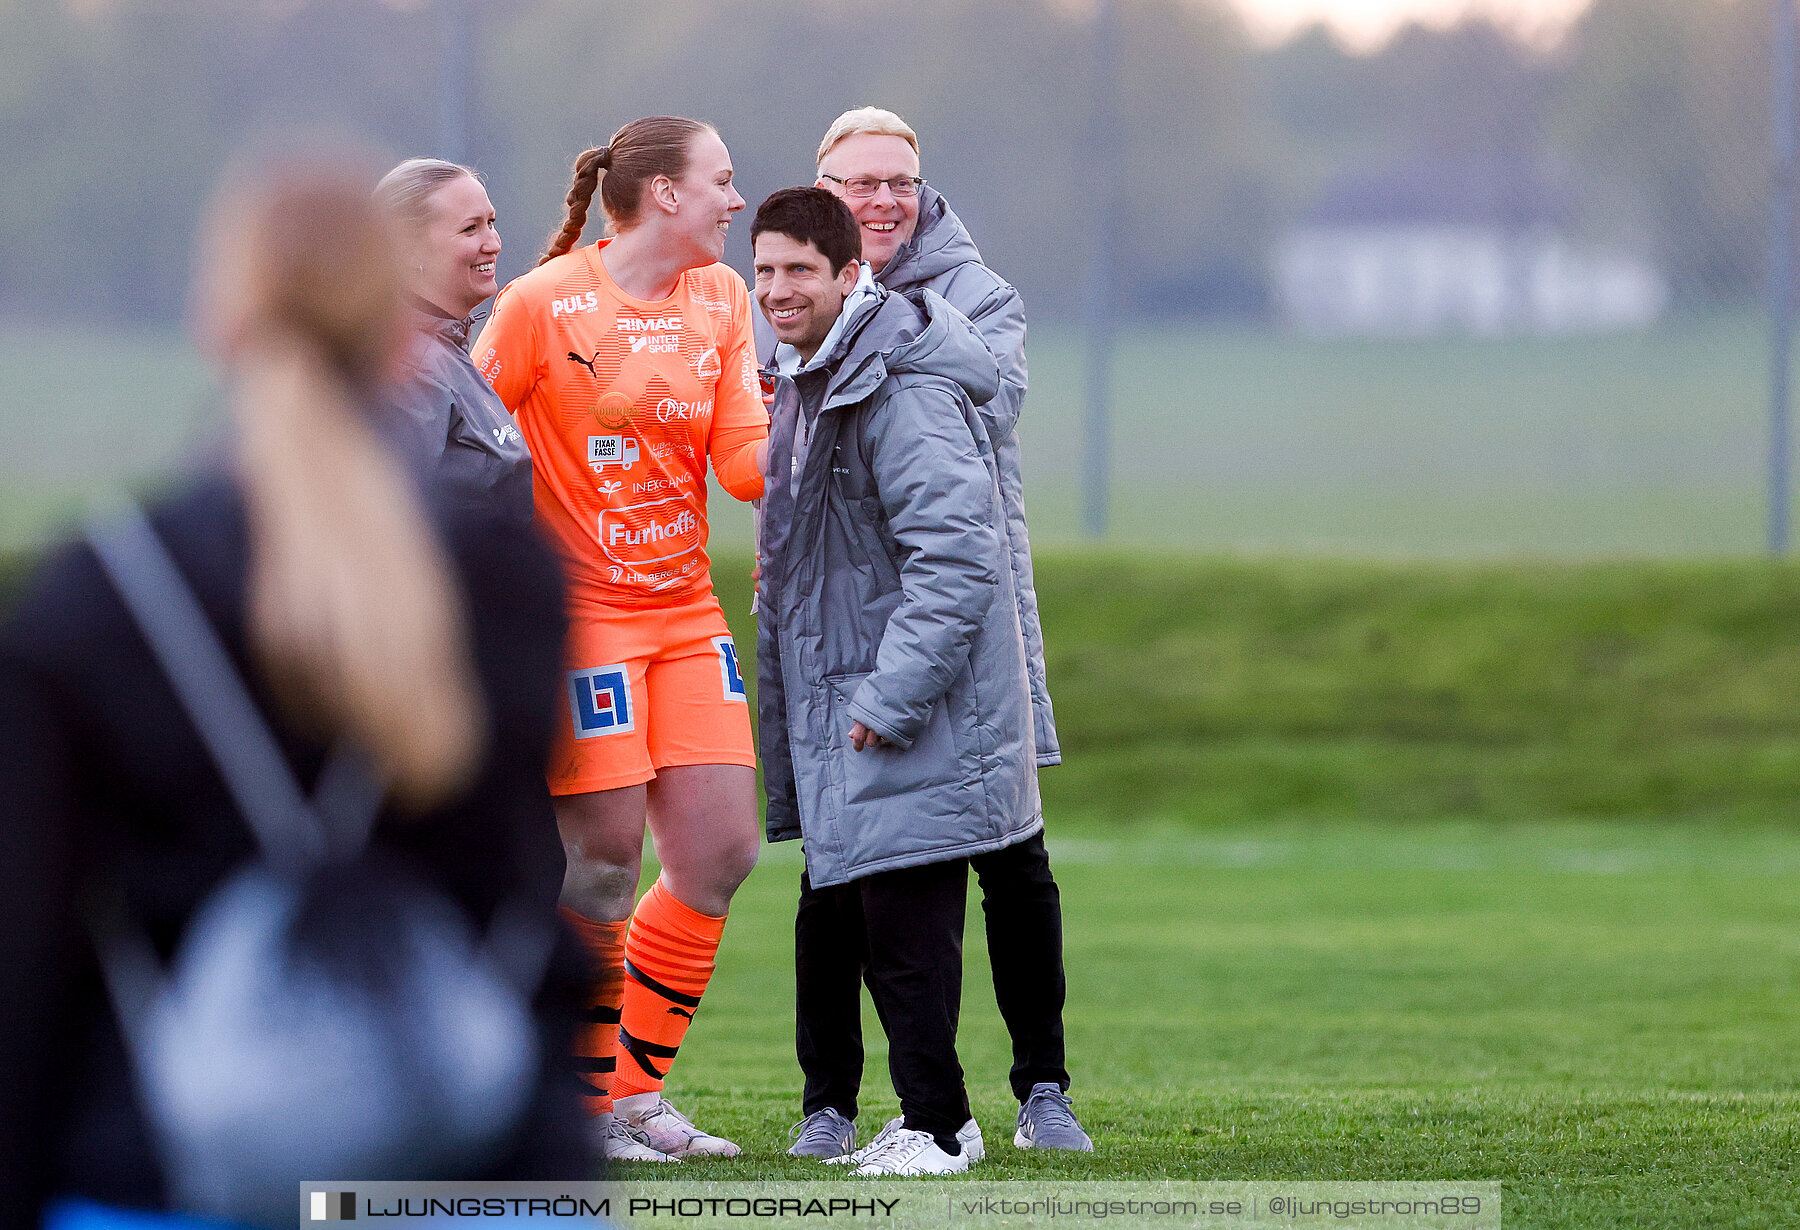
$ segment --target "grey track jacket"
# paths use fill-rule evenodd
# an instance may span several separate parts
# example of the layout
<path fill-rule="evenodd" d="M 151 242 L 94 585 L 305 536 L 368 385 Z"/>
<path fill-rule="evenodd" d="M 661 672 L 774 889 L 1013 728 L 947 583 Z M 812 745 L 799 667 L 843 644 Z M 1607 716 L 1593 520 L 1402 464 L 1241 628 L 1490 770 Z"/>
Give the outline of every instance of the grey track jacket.
<path fill-rule="evenodd" d="M 509 412 L 479 373 L 466 353 L 467 322 L 440 318 L 413 311 L 419 329 L 406 356 L 406 371 L 387 392 L 386 433 L 439 499 L 447 499 L 524 527 L 531 524 L 533 512 L 532 471 L 529 452 Z"/>
<path fill-rule="evenodd" d="M 979 853 L 1026 839 L 1041 828 L 1028 676 L 993 451 L 975 403 L 991 400 L 1000 384 L 995 362 L 966 318 L 929 290 L 912 299 L 885 290 L 856 308 L 833 352 L 777 384 L 762 518 L 758 702 L 770 841 L 803 837 L 810 881 L 821 888 L 878 872 Z M 896 745 L 856 753 L 847 736 L 857 720 Z M 797 472 L 796 427 L 804 413 L 813 426 Z"/>

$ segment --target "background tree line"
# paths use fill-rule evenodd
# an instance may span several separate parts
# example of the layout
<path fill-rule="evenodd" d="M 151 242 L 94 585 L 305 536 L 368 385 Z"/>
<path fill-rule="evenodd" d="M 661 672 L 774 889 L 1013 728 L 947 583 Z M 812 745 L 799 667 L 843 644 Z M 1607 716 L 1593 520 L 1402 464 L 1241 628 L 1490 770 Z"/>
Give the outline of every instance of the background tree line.
<path fill-rule="evenodd" d="M 1119 70 L 1122 153 L 1121 283 L 1127 306 L 1138 315 L 1259 315 L 1267 311 L 1267 248 L 1338 176 L 1419 155 L 1444 162 L 1496 159 L 1563 186 L 1582 231 L 1641 244 L 1661 261 L 1685 305 L 1729 303 L 1754 295 L 1760 277 L 1768 172 L 1767 5 L 1748 0 L 1598 0 L 1556 47 L 1534 48 L 1481 21 L 1442 31 L 1410 26 L 1375 54 L 1352 55 L 1318 27 L 1271 49 L 1254 44 L 1225 0 L 1124 0 Z M 487 174 L 507 241 L 503 277 L 526 269 L 559 215 L 572 156 L 636 115 L 667 111 L 712 119 L 730 144 L 747 200 L 810 178 L 816 139 L 841 108 L 872 101 L 902 112 L 923 135 L 926 173 L 966 217 L 987 255 L 1047 318 L 1077 309 L 1098 185 L 1086 118 L 1092 90 L 1085 5 L 1058 0 L 916 0 L 898 10 L 837 0 L 668 0 L 633 6 L 599 0 L 489 0 L 476 5 L 469 157 Z M 197 210 L 231 150 L 274 129 L 328 125 L 374 138 L 395 156 L 438 152 L 443 19 L 432 0 L 263 0 L 0 0 L 0 314 L 161 322 L 180 316 Z M 747 224 L 733 234 L 730 260 L 748 267 Z"/>

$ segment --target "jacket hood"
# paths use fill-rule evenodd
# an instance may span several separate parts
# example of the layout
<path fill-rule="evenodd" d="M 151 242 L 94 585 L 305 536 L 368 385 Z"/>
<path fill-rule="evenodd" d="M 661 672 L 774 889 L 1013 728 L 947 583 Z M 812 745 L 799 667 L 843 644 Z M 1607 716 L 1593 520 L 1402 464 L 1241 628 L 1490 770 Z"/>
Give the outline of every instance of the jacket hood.
<path fill-rule="evenodd" d="M 865 400 L 887 377 L 921 373 L 960 384 L 976 407 L 987 403 L 1000 391 L 998 366 L 972 323 L 937 293 L 926 288 L 911 294 L 899 294 L 877 285 L 878 294 L 864 299 L 847 322 L 829 362 L 837 368 L 824 400 L 825 408 Z"/>
<path fill-rule="evenodd" d="M 981 256 L 967 230 L 943 197 L 928 184 L 921 190 L 918 220 L 912 237 L 897 250 L 875 279 L 891 289 L 904 292 L 961 265 L 981 262 Z"/>

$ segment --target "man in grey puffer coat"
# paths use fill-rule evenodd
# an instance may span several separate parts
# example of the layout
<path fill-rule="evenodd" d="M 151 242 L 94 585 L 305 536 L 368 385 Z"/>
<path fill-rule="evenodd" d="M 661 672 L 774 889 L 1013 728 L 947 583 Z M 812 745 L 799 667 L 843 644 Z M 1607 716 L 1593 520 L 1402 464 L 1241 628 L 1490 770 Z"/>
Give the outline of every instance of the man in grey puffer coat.
<path fill-rule="evenodd" d="M 1001 382 L 998 394 L 978 408 L 993 451 L 1001 488 L 1010 566 L 1032 687 L 1032 716 L 1037 764 L 1048 767 L 1062 761 L 1048 688 L 1025 515 L 1018 426 L 1027 384 L 1024 312 L 1018 291 L 986 266 L 963 224 L 940 195 L 920 180 L 917 136 L 896 114 L 867 106 L 846 112 L 831 125 L 819 147 L 817 184 L 844 199 L 858 223 L 863 255 L 881 285 L 901 293 L 934 290 L 970 319 L 997 363 Z M 1069 1101 L 1062 1015 L 1066 993 L 1060 899 L 1041 832 L 1024 842 L 971 859 L 981 886 L 995 996 L 1013 1043 L 1010 1085 L 1021 1106 L 1015 1143 L 1025 1147 L 1089 1150 L 1092 1146 Z M 808 1055 L 802 1019 L 802 1058 L 810 1088 L 853 1084 L 860 1071 L 860 1052 L 832 1046 L 826 1038 Z M 842 997 L 856 995 L 854 979 L 839 979 Z M 759 353 L 769 353 L 767 332 L 759 329 Z M 813 947 L 825 948 L 828 935 L 812 936 Z M 824 916 L 813 921 L 822 932 L 832 921 Z M 804 1137 L 795 1150 L 812 1151 Z"/>
<path fill-rule="evenodd" d="M 903 1118 L 857 1160 L 862 1174 L 954 1173 L 980 1155 L 955 1049 L 968 858 L 1027 840 L 1041 828 L 1026 663 L 1003 531 L 997 469 L 976 404 L 991 399 L 999 385 L 995 362 L 965 317 L 929 290 L 912 300 L 877 287 L 860 261 L 855 222 L 840 201 L 816 187 L 778 191 L 760 206 L 752 227 L 758 301 L 781 342 L 761 521 L 758 665 L 759 725 L 771 841 L 802 836 L 806 863 L 800 911 L 833 917 L 829 953 L 797 945 L 797 980 L 804 1005 L 814 957 L 851 976 L 850 1013 L 800 1013 L 802 1026 L 826 1029 L 861 1053 L 855 978 L 864 970 L 885 1031 Z M 846 1123 L 855 1116 L 855 1090 L 815 1090 L 809 1075 L 808 1095 Z"/>

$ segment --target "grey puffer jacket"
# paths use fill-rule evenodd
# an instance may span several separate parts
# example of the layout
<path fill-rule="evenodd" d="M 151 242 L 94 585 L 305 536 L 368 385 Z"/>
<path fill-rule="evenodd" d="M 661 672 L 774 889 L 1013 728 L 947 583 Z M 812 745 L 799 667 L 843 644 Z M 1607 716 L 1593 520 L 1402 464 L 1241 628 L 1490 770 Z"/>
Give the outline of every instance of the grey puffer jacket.
<path fill-rule="evenodd" d="M 974 404 L 991 399 L 999 383 L 995 363 L 970 324 L 937 295 L 925 291 L 916 302 L 884 290 L 856 308 L 833 352 L 777 382 L 762 519 L 759 612 L 759 726 L 770 841 L 803 837 L 810 882 L 821 887 L 884 871 L 984 852 L 1028 838 L 1042 827 L 1032 735 L 1030 691 L 992 451 Z M 848 731 L 859 720 L 895 746 L 855 752 Z M 811 425 L 810 442 L 798 450 L 795 436 L 803 414 Z"/>
<path fill-rule="evenodd" d="M 1022 302 L 1017 290 L 986 266 L 964 225 L 940 195 L 928 185 L 921 190 L 919 218 L 912 237 L 896 251 L 876 277 L 878 283 L 902 294 L 925 288 L 938 293 L 970 319 L 997 363 L 1002 384 L 997 395 L 980 408 L 995 452 L 1004 506 L 1012 572 L 1031 678 L 1037 761 L 1041 767 L 1062 762 L 1045 668 L 1043 643 L 1025 513 L 1020 447 L 1016 428 L 1029 382 L 1024 349 L 1026 326 Z"/>
<path fill-rule="evenodd" d="M 972 322 L 997 364 L 1001 382 L 998 394 L 980 406 L 984 426 L 995 454 L 1004 505 L 1011 568 L 1031 680 L 1037 764 L 1045 768 L 1062 762 L 1047 679 L 1042 636 L 1025 513 L 1020 448 L 1016 429 L 1028 384 L 1024 347 L 1026 324 L 1019 292 L 985 265 L 965 227 L 940 194 L 927 184 L 921 191 L 919 217 L 913 235 L 874 277 L 878 284 L 906 295 L 927 288 L 940 295 Z M 773 332 L 759 313 L 754 320 L 758 353 L 767 364 L 776 345 Z"/>
<path fill-rule="evenodd" d="M 511 415 L 474 366 L 465 349 L 469 322 L 442 318 L 414 308 L 411 313 L 417 326 L 403 375 L 388 391 L 387 435 L 439 498 L 499 517 L 511 525 L 530 526 L 533 516 L 532 472 L 530 454 Z"/>

